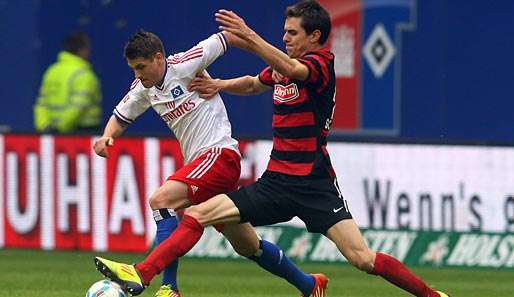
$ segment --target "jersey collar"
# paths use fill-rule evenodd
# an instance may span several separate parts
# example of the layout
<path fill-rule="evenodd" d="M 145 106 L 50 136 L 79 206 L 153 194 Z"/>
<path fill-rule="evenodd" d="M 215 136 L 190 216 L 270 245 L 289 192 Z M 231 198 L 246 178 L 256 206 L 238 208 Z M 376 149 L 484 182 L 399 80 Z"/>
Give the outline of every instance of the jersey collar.
<path fill-rule="evenodd" d="M 166 63 L 165 65 L 165 71 L 161 81 L 157 86 L 156 84 L 156 88 L 160 90 L 163 90 L 164 86 L 165 79 L 167 74 L 167 71 L 168 67 Z"/>

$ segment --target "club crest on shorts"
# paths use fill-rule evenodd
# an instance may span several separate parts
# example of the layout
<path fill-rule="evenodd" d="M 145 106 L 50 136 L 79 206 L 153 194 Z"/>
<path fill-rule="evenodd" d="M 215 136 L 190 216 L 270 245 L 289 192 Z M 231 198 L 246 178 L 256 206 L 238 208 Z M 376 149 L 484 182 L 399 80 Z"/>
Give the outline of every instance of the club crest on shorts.
<path fill-rule="evenodd" d="M 198 189 L 198 186 L 194 185 L 191 185 L 191 189 L 193 196 L 195 194 Z"/>

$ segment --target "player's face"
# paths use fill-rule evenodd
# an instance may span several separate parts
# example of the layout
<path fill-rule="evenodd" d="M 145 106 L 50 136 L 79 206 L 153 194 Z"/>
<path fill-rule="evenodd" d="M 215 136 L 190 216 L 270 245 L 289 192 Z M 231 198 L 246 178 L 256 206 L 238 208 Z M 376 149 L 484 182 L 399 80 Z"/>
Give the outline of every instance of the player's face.
<path fill-rule="evenodd" d="M 154 86 L 158 84 L 162 81 L 164 73 L 164 61 L 162 53 L 156 53 L 153 58 L 143 58 L 141 57 L 127 60 L 129 66 L 134 72 L 135 78 L 140 80 L 145 88 L 149 88 Z"/>
<path fill-rule="evenodd" d="M 301 25 L 301 17 L 290 17 L 285 20 L 283 40 L 286 46 L 286 50 L 288 55 L 292 58 L 296 58 L 300 57 L 307 52 L 311 50 L 311 46 L 310 37 Z"/>

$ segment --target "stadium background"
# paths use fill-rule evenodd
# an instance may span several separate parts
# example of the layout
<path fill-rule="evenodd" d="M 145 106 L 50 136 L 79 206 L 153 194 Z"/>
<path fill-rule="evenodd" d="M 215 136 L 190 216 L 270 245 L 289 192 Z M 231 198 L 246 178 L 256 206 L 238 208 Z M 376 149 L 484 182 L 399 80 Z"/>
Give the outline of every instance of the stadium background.
<path fill-rule="evenodd" d="M 362 104 L 362 122 L 352 127 L 373 130 L 383 128 L 392 139 L 412 139 L 454 141 L 479 141 L 511 142 L 514 131 L 512 116 L 514 105 L 511 94 L 512 78 L 509 71 L 514 68 L 514 61 L 511 57 L 514 40 L 514 29 L 512 17 L 514 3 L 508 0 L 490 1 L 416 1 L 412 0 L 370 1 L 333 1 L 323 1 L 339 7 L 348 6 L 350 11 L 363 12 L 362 29 L 370 31 L 378 21 L 384 22 L 396 48 L 395 59 L 401 59 L 400 67 L 395 67 L 396 60 L 390 64 L 384 77 L 397 69 L 401 77 L 396 80 L 398 96 L 397 125 L 391 124 L 391 102 L 374 101 L 377 95 Z M 0 125 L 7 125 L 14 131 L 32 131 L 32 107 L 42 72 L 54 60 L 64 34 L 74 29 L 84 30 L 91 35 L 93 47 L 92 63 L 101 80 L 104 94 L 104 111 L 106 119 L 132 80 L 132 74 L 127 67 L 122 55 L 124 43 L 133 32 L 141 28 L 155 32 L 162 37 L 168 52 L 182 51 L 216 31 L 217 26 L 213 19 L 213 13 L 221 7 L 228 7 L 244 15 L 249 24 L 275 45 L 282 48 L 283 11 L 286 6 L 294 2 L 265 0 L 257 2 L 235 1 L 204 1 L 194 5 L 189 1 L 156 1 L 143 5 L 135 1 L 56 1 L 24 1 L 2 1 L 0 12 L 2 23 L 0 46 L 3 62 L 1 97 L 9 104 L 4 104 Z M 257 98 L 243 99 L 225 95 L 235 135 L 262 138 L 270 138 L 271 106 L 267 93 Z M 245 74 L 255 74 L 265 65 L 253 56 L 236 49 L 217 61 L 209 69 L 213 75 L 224 77 Z M 140 119 L 129 132 L 143 134 L 168 134 L 165 125 L 157 123 L 153 114 Z M 356 31 L 354 38 L 362 39 L 355 54 L 360 56 L 369 32 L 364 32 L 364 39 Z M 364 81 L 362 90 L 366 90 L 371 80 L 363 70 Z M 410 28 L 397 30 L 392 24 Z M 361 68 L 365 71 L 368 64 L 364 61 Z M 340 96 L 350 90 L 340 89 Z M 393 82 L 388 78 L 387 85 L 392 86 Z"/>
<path fill-rule="evenodd" d="M 434 267 L 444 266 L 513 269 L 514 263 L 514 178 L 514 102 L 511 95 L 514 40 L 514 2 L 505 0 L 492 1 L 396 0 L 322 0 L 333 15 L 333 33 L 330 44 L 338 59 L 338 107 L 329 148 L 343 189 L 370 245 L 374 248 L 393 254 L 410 265 Z M 93 138 L 86 136 L 40 136 L 33 133 L 32 108 L 43 71 L 54 60 L 63 36 L 71 30 L 83 30 L 91 36 L 93 47 L 92 64 L 102 83 L 104 115 L 106 120 L 134 77 L 122 57 L 124 41 L 135 31 L 142 28 L 161 35 L 168 53 L 185 50 L 217 30 L 212 14 L 219 8 L 229 8 L 241 14 L 256 31 L 282 49 L 283 8 L 296 1 L 153 1 L 145 2 L 108 0 L 88 1 L 0 0 L 0 51 L 4 57 L 0 93 L 4 103 L 0 117 L 0 203 L 0 258 L 14 248 L 144 252 L 152 242 L 153 224 L 146 208 L 146 198 L 168 172 L 182 165 L 177 143 L 169 138 L 169 131 L 151 111 L 143 115 L 126 133 L 132 136 L 120 141 L 109 162 L 99 161 L 90 150 Z M 251 182 L 265 167 L 270 148 L 272 106 L 269 92 L 255 98 L 224 97 L 235 136 L 243 140 L 242 148 L 244 155 L 242 183 Z M 297 229 L 298 221 L 291 224 L 258 229 L 262 236 L 278 242 L 290 256 L 299 261 L 322 262 L 344 262 L 330 242 Z M 225 78 L 246 74 L 256 74 L 265 64 L 251 55 L 234 48 L 208 68 L 211 75 Z M 237 255 L 210 229 L 190 257 L 233 258 Z"/>

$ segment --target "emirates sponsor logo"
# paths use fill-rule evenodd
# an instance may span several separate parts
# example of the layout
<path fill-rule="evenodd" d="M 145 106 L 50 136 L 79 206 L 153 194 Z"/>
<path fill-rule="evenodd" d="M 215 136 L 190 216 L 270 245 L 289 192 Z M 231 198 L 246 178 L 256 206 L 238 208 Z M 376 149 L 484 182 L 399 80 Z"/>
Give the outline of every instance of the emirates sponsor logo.
<path fill-rule="evenodd" d="M 176 105 L 174 101 L 168 101 L 170 102 L 166 102 L 165 105 L 169 110 L 171 110 L 175 109 Z"/>
<path fill-rule="evenodd" d="M 294 83 L 292 83 L 286 86 L 275 84 L 273 98 L 281 103 L 283 103 L 291 101 L 296 99 L 299 97 L 299 93 L 297 85 Z"/>
<path fill-rule="evenodd" d="M 197 106 L 194 101 L 191 99 L 181 104 L 177 107 L 161 115 L 162 119 L 167 122 L 174 120 L 186 114 L 192 110 Z M 175 106 L 174 102 L 171 107 L 167 105 L 168 108 L 173 107 Z"/>

